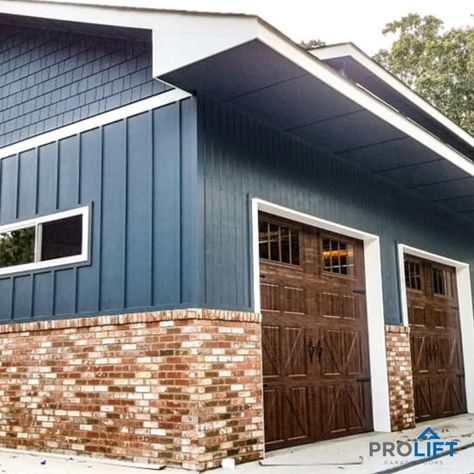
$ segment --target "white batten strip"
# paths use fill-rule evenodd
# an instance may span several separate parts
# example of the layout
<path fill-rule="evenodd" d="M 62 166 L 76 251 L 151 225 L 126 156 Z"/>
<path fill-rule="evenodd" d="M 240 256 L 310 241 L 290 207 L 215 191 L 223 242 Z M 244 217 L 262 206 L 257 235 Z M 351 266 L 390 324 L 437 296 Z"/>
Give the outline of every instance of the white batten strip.
<path fill-rule="evenodd" d="M 182 100 L 192 95 L 180 89 L 174 89 L 155 96 L 100 114 L 94 116 L 65 126 L 7 146 L 0 149 L 0 159 L 1 159 L 68 137 L 135 115 Z"/>

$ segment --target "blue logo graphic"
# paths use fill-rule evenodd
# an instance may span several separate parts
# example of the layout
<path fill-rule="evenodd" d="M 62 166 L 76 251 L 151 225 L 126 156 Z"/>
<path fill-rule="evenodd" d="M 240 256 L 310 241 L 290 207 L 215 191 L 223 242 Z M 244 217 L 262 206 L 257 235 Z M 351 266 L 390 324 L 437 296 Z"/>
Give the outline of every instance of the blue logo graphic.
<path fill-rule="evenodd" d="M 446 453 L 453 457 L 455 452 L 454 450 L 458 443 L 457 441 L 443 441 L 439 435 L 429 426 L 423 430 L 413 442 L 405 441 L 390 442 L 392 441 L 381 442 L 373 441 L 369 443 L 369 456 L 373 456 L 377 453 L 381 453 L 383 457 L 394 457 L 399 456 L 403 458 L 409 457 L 413 454 L 415 457 L 428 458 L 434 457 L 442 453 Z"/>
<path fill-rule="evenodd" d="M 442 453 L 449 448 L 449 456 L 454 456 L 454 449 L 458 443 L 457 441 L 442 441 L 440 436 L 430 427 L 427 427 L 417 438 L 414 442 L 414 455 L 417 457 L 431 457 Z M 421 443 L 417 440 L 424 441 Z"/>
<path fill-rule="evenodd" d="M 430 427 L 428 427 L 416 438 L 422 440 L 426 440 L 441 439 L 439 435 Z"/>

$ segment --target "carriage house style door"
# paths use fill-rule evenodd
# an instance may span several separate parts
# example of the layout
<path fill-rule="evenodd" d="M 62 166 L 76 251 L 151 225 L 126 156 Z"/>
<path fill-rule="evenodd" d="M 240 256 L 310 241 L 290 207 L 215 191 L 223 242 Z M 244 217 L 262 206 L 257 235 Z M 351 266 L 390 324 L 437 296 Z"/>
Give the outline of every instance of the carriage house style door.
<path fill-rule="evenodd" d="M 263 318 L 263 366 L 265 431 L 266 449 L 272 449 L 372 430 L 370 383 L 362 242 L 270 216 L 265 214 L 259 214 L 259 238 L 261 302 Z"/>
<path fill-rule="evenodd" d="M 407 291 L 408 312 L 411 338 L 411 350 L 416 421 L 422 421 L 466 412 L 466 405 L 458 301 L 455 273 L 455 269 L 425 260 L 405 255 L 405 276 Z"/>

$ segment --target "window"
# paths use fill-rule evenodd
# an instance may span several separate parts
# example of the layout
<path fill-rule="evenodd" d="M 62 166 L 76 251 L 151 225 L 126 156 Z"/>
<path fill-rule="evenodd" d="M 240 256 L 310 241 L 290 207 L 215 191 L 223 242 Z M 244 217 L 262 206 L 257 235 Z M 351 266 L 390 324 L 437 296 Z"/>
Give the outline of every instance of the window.
<path fill-rule="evenodd" d="M 433 290 L 434 294 L 441 295 L 452 295 L 452 288 L 451 273 L 450 271 L 434 267 L 433 266 L 431 271 L 432 277 Z"/>
<path fill-rule="evenodd" d="M 333 239 L 327 238 L 323 238 L 322 243 L 323 271 L 349 276 L 354 276 L 354 252 L 353 245 Z"/>
<path fill-rule="evenodd" d="M 419 263 L 411 261 L 405 261 L 404 265 L 405 269 L 405 277 L 406 287 L 409 289 L 421 291 L 422 287 L 421 280 L 421 266 Z"/>
<path fill-rule="evenodd" d="M 0 227 L 0 274 L 22 271 L 26 271 L 58 265 L 76 263 L 88 260 L 88 217 L 89 209 L 88 207 L 72 210 Z"/>
<path fill-rule="evenodd" d="M 291 227 L 274 223 L 264 220 L 259 220 L 259 250 L 260 258 L 282 263 L 296 265 L 300 265 L 299 248 L 299 232 Z"/>

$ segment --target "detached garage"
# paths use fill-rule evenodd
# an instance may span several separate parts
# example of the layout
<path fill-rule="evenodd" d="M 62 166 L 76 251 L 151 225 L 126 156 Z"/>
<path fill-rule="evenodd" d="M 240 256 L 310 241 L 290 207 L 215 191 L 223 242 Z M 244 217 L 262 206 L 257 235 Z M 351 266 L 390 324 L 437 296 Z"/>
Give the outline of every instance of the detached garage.
<path fill-rule="evenodd" d="M 370 431 L 386 432 L 413 427 L 419 421 L 474 411 L 474 328 L 471 272 L 474 264 L 474 139 L 352 45 L 327 46 L 307 53 L 258 17 L 63 3 L 0 0 L 0 249 L 0 446 L 158 463 L 201 471 L 219 466 L 223 457 L 242 462 L 260 459 L 270 450 Z"/>

